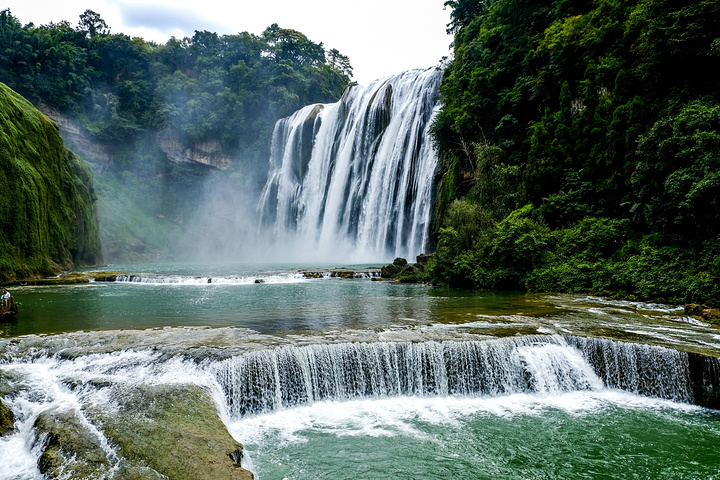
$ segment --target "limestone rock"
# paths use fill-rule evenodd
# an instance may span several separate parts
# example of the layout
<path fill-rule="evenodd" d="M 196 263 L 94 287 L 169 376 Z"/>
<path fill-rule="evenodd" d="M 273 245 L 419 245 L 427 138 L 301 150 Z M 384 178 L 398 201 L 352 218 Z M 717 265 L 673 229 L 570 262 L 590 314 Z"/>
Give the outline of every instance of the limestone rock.
<path fill-rule="evenodd" d="M 10 433 L 13 431 L 14 423 L 14 417 L 12 413 L 4 404 L 0 398 L 0 437 Z"/>
<path fill-rule="evenodd" d="M 143 385 L 117 393 L 115 400 L 119 406 L 119 410 L 107 416 L 104 412 L 97 412 L 106 436 L 118 449 L 118 455 L 127 460 L 129 466 L 145 466 L 173 480 L 252 480 L 252 473 L 238 466 L 236 462 L 241 456 L 242 446 L 231 437 L 218 415 L 215 405 L 209 396 L 196 386 L 188 385 Z"/>
<path fill-rule="evenodd" d="M 716 321 L 720 320 L 720 309 L 714 308 L 709 307 L 705 305 L 693 304 L 686 304 L 685 307 L 685 314 L 700 320 L 707 321 L 716 320 Z"/>
<path fill-rule="evenodd" d="M 98 435 L 90 431 L 79 415 L 75 411 L 70 410 L 62 412 L 47 412 L 39 415 L 34 425 L 39 434 L 38 441 L 45 440 L 45 448 L 38 461 L 38 466 L 41 472 L 48 478 L 58 478 L 69 473 L 72 478 L 100 479 L 107 475 L 110 471 L 112 464 L 102 446 Z"/>
<path fill-rule="evenodd" d="M 177 163 L 199 163 L 223 170 L 227 169 L 232 164 L 232 158 L 224 152 L 222 146 L 218 140 L 212 140 L 201 142 L 188 143 L 183 141 L 179 136 L 169 131 L 165 131 L 158 135 L 158 144 L 160 148 L 167 156 L 170 161 Z"/>

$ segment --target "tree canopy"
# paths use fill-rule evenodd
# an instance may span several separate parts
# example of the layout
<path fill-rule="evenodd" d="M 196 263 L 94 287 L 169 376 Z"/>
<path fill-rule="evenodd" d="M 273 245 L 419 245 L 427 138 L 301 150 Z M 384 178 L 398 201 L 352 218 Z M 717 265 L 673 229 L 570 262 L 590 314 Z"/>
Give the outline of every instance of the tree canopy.
<path fill-rule="evenodd" d="M 207 31 L 196 31 L 192 38 L 171 38 L 164 46 L 122 34 L 111 34 L 109 27 L 98 13 L 88 9 L 81 15 L 76 29 L 67 22 L 36 27 L 32 24 L 22 26 L 8 9 L 0 12 L 0 80 L 32 101 L 44 103 L 79 118 L 98 140 L 113 143 L 125 143 L 144 133 L 168 127 L 191 142 L 220 138 L 224 146 L 231 150 L 267 148 L 258 144 L 258 139 L 268 137 L 276 120 L 310 103 L 336 101 L 349 84 L 352 71 L 348 58 L 335 49 L 326 52 L 322 43 L 315 43 L 300 32 L 273 24 L 259 36 L 245 32 L 232 35 L 221 35 Z"/>
<path fill-rule="evenodd" d="M 438 275 L 447 282 L 473 286 L 622 292 L 682 301 L 701 299 L 719 303 L 718 289 L 707 285 L 720 283 L 713 254 L 720 243 L 719 129 L 720 88 L 709 66 L 716 63 L 720 54 L 720 1 L 708 0 L 688 3 L 674 0 L 596 0 L 590 3 L 573 0 L 453 0 L 445 3 L 453 9 L 449 29 L 455 32 L 454 58 L 445 71 L 441 89 L 443 106 L 434 126 L 434 135 L 441 152 L 439 203 Z M 459 201 L 479 210 L 479 218 L 489 219 L 471 244 L 456 241 L 461 230 L 451 219 Z M 498 254 L 511 251 L 510 259 L 528 259 L 510 275 Z M 661 267 L 663 259 L 673 259 L 675 281 Z M 596 276 L 572 274 L 582 265 L 592 265 Z M 540 256 L 523 255 L 526 242 L 534 244 Z"/>

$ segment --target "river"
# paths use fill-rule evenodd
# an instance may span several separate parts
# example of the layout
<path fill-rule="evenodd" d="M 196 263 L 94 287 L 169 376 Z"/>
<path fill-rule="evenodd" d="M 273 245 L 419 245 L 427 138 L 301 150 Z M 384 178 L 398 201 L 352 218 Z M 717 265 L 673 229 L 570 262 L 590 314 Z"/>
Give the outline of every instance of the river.
<path fill-rule="evenodd" d="M 91 412 L 112 412 L 120 386 L 193 384 L 208 393 L 229 433 L 245 446 L 243 464 L 260 479 L 563 478 L 720 478 L 720 412 L 693 405 L 685 352 L 720 356 L 720 331 L 685 317 L 678 306 L 619 301 L 576 295 L 470 292 L 371 280 L 376 271 L 365 265 L 254 265 L 150 264 L 104 266 L 134 275 L 119 281 L 74 285 L 17 287 L 12 292 L 22 312 L 14 323 L 0 323 L 0 394 L 16 417 L 16 432 L 0 439 L 0 479 L 41 479 L 37 464 L 43 446 L 33 426 L 40 413 L 66 408 L 80 412 L 103 447 L 109 466 L 98 478 L 111 477 L 122 460 L 114 441 Z M 329 272 L 337 267 L 353 269 L 359 278 L 307 278 L 302 272 Z M 604 352 L 603 368 L 598 367 L 597 352 Z"/>

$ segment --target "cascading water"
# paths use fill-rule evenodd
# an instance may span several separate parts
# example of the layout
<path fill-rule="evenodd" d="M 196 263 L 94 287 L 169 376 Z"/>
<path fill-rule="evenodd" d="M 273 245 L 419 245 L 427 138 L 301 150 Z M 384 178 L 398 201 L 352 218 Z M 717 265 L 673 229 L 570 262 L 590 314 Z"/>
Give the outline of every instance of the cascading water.
<path fill-rule="evenodd" d="M 315 260 L 376 261 L 400 256 L 410 259 L 426 250 L 431 211 L 432 184 L 437 158 L 429 133 L 431 122 L 440 104 L 436 95 L 442 73 L 433 68 L 411 71 L 374 82 L 367 87 L 350 87 L 338 103 L 325 105 L 310 105 L 277 122 L 273 136 L 269 175 L 258 206 L 263 225 L 272 228 L 278 246 L 292 245 L 293 258 L 311 258 Z"/>
<path fill-rule="evenodd" d="M 6 345 L 0 363 L 13 383 L 22 387 L 5 398 L 6 404 L 16 412 L 16 434 L 0 440 L 0 454 L 12 456 L 14 462 L 0 466 L 7 478 L 43 478 L 34 466 L 46 441 L 43 433 L 36 431 L 39 418 L 73 418 L 101 460 L 90 464 L 99 478 L 123 467 L 125 460 L 110 446 L 119 440 L 105 438 L 104 426 L 125 422 L 113 414 L 138 408 L 133 401 L 124 399 L 153 392 L 160 402 L 164 395 L 196 395 L 193 385 L 214 399 L 220 417 L 228 424 L 259 414 L 319 402 L 396 397 L 415 398 L 489 398 L 519 394 L 560 395 L 572 392 L 604 392 L 609 387 L 666 399 L 719 407 L 720 364 L 717 359 L 656 347 L 580 337 L 552 335 L 531 335 L 479 341 L 340 343 L 280 347 L 239 354 L 215 348 L 173 349 L 166 347 L 98 353 L 106 348 L 78 337 L 61 338 L 40 350 L 32 337 Z M 68 474 L 80 468 L 89 468 L 83 452 L 68 452 Z M 143 407 L 157 410 L 155 399 Z"/>
<path fill-rule="evenodd" d="M 504 395 L 518 393 L 554 393 L 583 390 L 598 390 L 609 387 L 686 403 L 707 403 L 708 399 L 694 396 L 699 384 L 717 386 L 720 379 L 717 374 L 707 375 L 693 371 L 690 354 L 665 348 L 595 339 L 553 336 L 526 336 L 477 342 L 361 343 L 286 347 L 233 357 L 213 366 L 228 403 L 229 412 L 236 416 L 270 411 L 323 400 L 346 400 L 361 397 L 448 395 Z M 709 363 L 717 367 L 718 359 L 709 359 Z"/>

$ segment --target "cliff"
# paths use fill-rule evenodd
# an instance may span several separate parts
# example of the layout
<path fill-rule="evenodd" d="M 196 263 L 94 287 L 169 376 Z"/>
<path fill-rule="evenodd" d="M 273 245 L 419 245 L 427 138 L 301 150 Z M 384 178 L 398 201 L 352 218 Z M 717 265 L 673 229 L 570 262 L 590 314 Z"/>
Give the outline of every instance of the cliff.
<path fill-rule="evenodd" d="M 97 219 L 95 212 L 92 174 L 82 159 L 67 149 L 59 134 L 58 126 L 19 95 L 0 82 L 0 281 L 9 281 L 19 278 L 42 274 L 51 274 L 79 265 L 94 264 L 101 261 L 100 244 Z"/>

